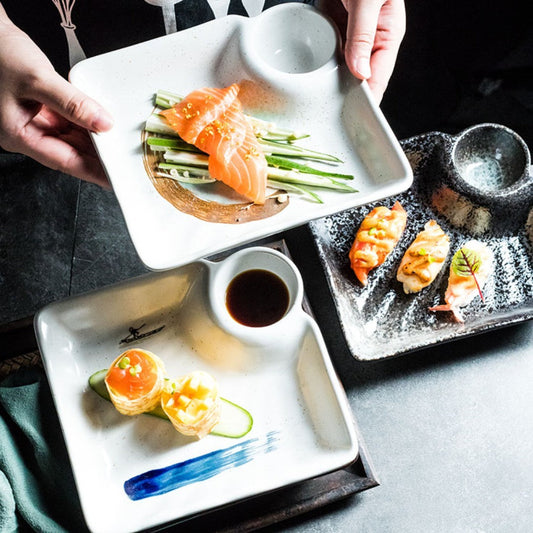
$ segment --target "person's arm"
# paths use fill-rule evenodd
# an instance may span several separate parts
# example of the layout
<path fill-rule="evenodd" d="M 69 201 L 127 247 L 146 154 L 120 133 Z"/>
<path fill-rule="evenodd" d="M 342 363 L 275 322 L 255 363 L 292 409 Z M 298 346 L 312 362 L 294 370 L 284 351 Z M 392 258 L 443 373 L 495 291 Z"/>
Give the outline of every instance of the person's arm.
<path fill-rule="evenodd" d="M 345 50 L 345 58 L 349 69 L 357 78 L 367 80 L 370 88 L 379 104 L 386 89 L 394 68 L 399 48 L 405 33 L 406 22 L 404 0 L 342 0 L 348 14 Z"/>
<path fill-rule="evenodd" d="M 46 166 L 106 187 L 108 182 L 86 130 L 101 132 L 111 128 L 112 120 L 109 114 L 97 103 L 82 93 L 56 72 L 47 57 L 28 36 L 11 22 L 0 2 L 0 145 L 4 150 L 25 154 Z"/>

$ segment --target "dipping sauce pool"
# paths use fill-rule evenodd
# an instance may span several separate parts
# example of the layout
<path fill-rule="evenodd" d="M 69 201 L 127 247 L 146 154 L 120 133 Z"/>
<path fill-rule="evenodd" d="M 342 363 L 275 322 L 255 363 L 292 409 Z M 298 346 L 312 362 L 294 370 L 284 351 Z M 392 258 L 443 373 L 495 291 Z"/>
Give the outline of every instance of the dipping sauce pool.
<path fill-rule="evenodd" d="M 262 327 L 270 325 L 281 319 L 287 311 L 289 303 L 289 292 L 287 286 L 281 278 L 272 272 L 261 269 L 253 269 L 242 272 L 234 277 L 228 286 L 226 293 L 226 306 L 233 319 L 243 325 L 251 327 Z"/>

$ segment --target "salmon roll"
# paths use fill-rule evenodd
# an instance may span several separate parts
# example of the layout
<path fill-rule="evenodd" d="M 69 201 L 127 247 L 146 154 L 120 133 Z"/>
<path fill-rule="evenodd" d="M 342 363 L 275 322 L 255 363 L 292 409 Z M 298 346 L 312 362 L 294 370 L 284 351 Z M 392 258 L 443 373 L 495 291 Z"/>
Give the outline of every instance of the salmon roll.
<path fill-rule="evenodd" d="M 140 349 L 131 349 L 124 352 L 113 361 L 105 377 L 105 384 L 112 402 L 116 409 L 122 414 L 131 416 L 152 410 L 159 403 L 165 380 L 165 370 L 164 365 L 160 358 L 148 351 Z"/>

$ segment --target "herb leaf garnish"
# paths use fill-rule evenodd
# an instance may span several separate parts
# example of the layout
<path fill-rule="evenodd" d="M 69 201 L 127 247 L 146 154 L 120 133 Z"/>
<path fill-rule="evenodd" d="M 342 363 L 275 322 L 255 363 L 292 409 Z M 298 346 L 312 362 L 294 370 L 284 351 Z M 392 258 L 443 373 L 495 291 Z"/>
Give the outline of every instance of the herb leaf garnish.
<path fill-rule="evenodd" d="M 484 297 L 475 273 L 479 270 L 482 261 L 480 256 L 476 251 L 462 247 L 453 256 L 451 267 L 455 274 L 463 277 L 472 276 L 476 284 L 481 299 L 484 303 Z"/>

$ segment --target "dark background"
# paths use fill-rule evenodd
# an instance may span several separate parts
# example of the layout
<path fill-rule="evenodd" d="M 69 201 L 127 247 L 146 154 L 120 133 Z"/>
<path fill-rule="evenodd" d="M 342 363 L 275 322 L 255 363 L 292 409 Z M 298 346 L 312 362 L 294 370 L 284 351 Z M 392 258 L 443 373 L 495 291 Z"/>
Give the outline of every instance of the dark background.
<path fill-rule="evenodd" d="M 398 56 L 397 64 L 381 107 L 399 139 L 434 130 L 455 133 L 471 125 L 484 122 L 495 122 L 506 125 L 521 135 L 529 146 L 533 146 L 533 30 L 529 13 L 530 6 L 526 1 L 498 2 L 478 0 L 465 2 L 454 0 L 428 1 L 406 0 L 407 31 Z"/>

